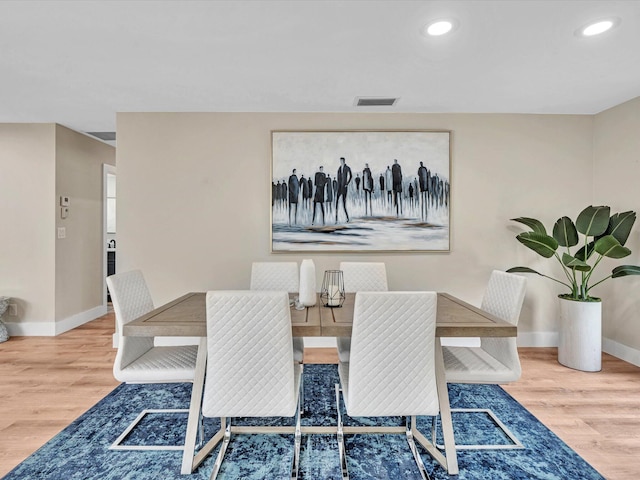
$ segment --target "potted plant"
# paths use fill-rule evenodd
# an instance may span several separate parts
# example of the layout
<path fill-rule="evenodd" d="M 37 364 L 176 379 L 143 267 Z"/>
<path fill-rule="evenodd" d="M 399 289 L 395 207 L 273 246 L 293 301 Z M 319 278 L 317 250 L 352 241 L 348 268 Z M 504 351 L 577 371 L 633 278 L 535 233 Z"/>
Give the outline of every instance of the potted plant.
<path fill-rule="evenodd" d="M 614 268 L 610 275 L 598 279 L 592 278 L 597 266 L 605 258 L 621 259 L 632 253 L 625 245 L 636 218 L 636 212 L 630 211 L 610 215 L 610 206 L 589 206 L 580 213 L 575 222 L 565 216 L 557 220 L 550 236 L 541 221 L 526 217 L 511 219 L 530 227 L 530 231 L 521 233 L 516 237 L 521 243 L 545 258 L 556 258 L 565 277 L 560 280 L 527 267 L 517 266 L 506 271 L 514 273 L 535 273 L 565 286 L 569 291 L 560 295 L 560 321 L 558 353 L 558 361 L 565 366 L 586 371 L 599 371 L 601 367 L 601 299 L 589 294 L 593 288 L 608 279 L 640 274 L 640 267 L 633 265 L 621 265 Z M 572 246 L 577 248 L 572 254 Z"/>

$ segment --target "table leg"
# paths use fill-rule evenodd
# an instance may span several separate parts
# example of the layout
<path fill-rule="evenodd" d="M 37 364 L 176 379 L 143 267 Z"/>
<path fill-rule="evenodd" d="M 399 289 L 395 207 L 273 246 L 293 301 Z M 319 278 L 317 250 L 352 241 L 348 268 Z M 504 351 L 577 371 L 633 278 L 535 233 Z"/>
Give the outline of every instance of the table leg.
<path fill-rule="evenodd" d="M 181 474 L 191 474 L 193 470 L 194 458 L 198 430 L 205 376 L 207 356 L 207 337 L 202 337 L 199 343 L 195 369 L 195 375 L 192 388 L 186 436 L 182 463 Z"/>
<path fill-rule="evenodd" d="M 448 475 L 456 475 L 459 473 L 451 413 L 450 405 L 444 367 L 443 353 L 440 338 L 436 336 L 435 343 L 435 362 L 436 384 L 439 402 L 444 442 Z"/>

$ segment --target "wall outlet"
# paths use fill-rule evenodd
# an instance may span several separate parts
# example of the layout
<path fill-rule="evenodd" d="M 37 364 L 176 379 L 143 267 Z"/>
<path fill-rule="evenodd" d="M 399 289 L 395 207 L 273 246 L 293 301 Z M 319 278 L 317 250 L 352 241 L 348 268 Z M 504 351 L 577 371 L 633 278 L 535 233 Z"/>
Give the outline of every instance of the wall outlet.
<path fill-rule="evenodd" d="M 9 304 L 8 309 L 8 315 L 11 316 L 17 316 L 17 304 Z"/>
<path fill-rule="evenodd" d="M 66 238 L 66 227 L 58 227 L 57 230 L 57 237 L 58 239 L 62 239 Z"/>

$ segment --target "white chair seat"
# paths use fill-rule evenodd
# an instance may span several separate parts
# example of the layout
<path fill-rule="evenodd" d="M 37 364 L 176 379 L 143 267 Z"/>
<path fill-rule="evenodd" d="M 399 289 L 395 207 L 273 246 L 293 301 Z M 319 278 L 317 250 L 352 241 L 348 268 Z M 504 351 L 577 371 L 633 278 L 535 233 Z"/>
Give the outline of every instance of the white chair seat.
<path fill-rule="evenodd" d="M 446 375 L 446 379 L 448 383 L 504 383 L 516 381 L 521 373 L 511 369 L 500 362 L 480 347 L 453 347 L 443 346 L 443 352 Z"/>
<path fill-rule="evenodd" d="M 349 362 L 350 355 L 351 349 L 351 341 L 350 337 L 337 337 L 336 340 L 339 359 L 340 362 Z"/>
<path fill-rule="evenodd" d="M 197 352 L 197 346 L 164 346 L 154 347 L 119 372 L 117 379 L 122 382 L 135 383 L 192 382 L 194 377 L 195 367 Z"/>
<path fill-rule="evenodd" d="M 338 365 L 338 370 L 341 388 L 343 393 L 343 397 L 345 400 L 345 405 L 348 397 L 349 373 L 349 363 L 340 361 Z"/>
<path fill-rule="evenodd" d="M 293 347 L 294 361 L 299 363 L 303 363 L 304 349 L 304 341 L 302 337 L 293 337 Z"/>
<path fill-rule="evenodd" d="M 303 370 L 303 366 L 301 362 L 294 361 L 294 388 L 296 405 L 299 403 L 302 378 Z"/>

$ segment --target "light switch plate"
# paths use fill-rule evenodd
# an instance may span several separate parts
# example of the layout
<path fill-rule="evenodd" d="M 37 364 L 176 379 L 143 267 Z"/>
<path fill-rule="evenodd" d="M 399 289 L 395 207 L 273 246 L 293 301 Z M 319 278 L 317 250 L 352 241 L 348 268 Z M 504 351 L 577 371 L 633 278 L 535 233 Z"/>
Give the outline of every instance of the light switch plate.
<path fill-rule="evenodd" d="M 62 219 L 66 219 L 68 217 L 69 213 L 69 207 L 61 207 L 61 217 Z"/>
<path fill-rule="evenodd" d="M 67 208 L 70 204 L 70 200 L 68 196 L 61 196 L 60 199 L 60 206 L 67 206 Z"/>

